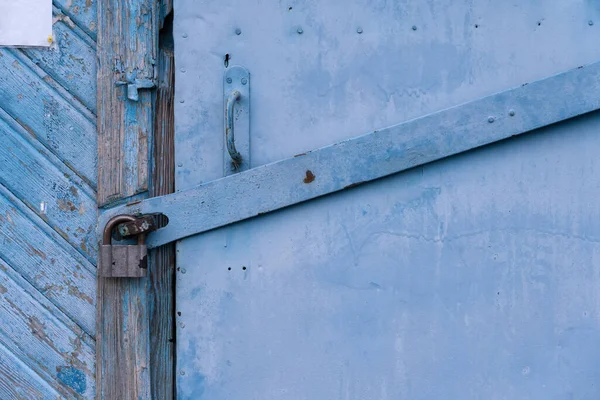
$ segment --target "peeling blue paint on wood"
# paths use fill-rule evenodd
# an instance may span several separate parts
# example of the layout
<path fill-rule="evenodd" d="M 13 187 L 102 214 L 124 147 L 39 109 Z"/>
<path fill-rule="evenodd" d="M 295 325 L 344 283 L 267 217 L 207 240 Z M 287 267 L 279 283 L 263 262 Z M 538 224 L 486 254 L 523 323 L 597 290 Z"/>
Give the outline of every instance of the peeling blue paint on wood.
<path fill-rule="evenodd" d="M 49 49 L 40 50 L 33 47 L 21 50 L 30 57 L 32 61 L 46 72 L 63 87 L 85 105 L 92 112 L 96 112 L 96 67 L 95 42 L 88 38 L 82 33 L 76 34 L 77 28 L 73 21 L 64 17 L 55 10 L 55 17 L 53 43 Z"/>
<path fill-rule="evenodd" d="M 96 0 L 55 0 L 53 10 L 53 35 L 50 48 L 0 49 L 0 203 L 0 387 L 0 399 L 53 399 L 61 398 L 94 399 L 96 394 L 95 373 L 95 350 L 96 242 L 94 236 L 97 211 L 96 198 L 96 132 L 95 121 L 96 99 L 95 64 Z"/>
<path fill-rule="evenodd" d="M 71 24 L 85 32 L 91 39 L 95 41 L 97 37 L 97 6 L 98 0 L 54 0 L 54 5 L 60 10 L 61 14 L 68 18 L 69 24 Z"/>
<path fill-rule="evenodd" d="M 44 379 L 57 391 L 68 397 L 72 392 L 64 389 L 58 381 L 61 369 L 68 367 L 76 368 L 93 383 L 94 371 L 94 351 L 92 338 L 88 335 L 22 277 L 18 271 L 0 257 L 0 317 L 4 325 L 0 333 L 0 340 L 12 354 L 19 357 L 31 370 Z M 84 389 L 83 393 L 90 397 L 93 393 L 93 384 L 89 390 Z"/>
<path fill-rule="evenodd" d="M 80 370 L 76 369 L 72 367 L 64 366 L 59 368 L 58 379 L 67 386 L 73 389 L 76 393 L 83 394 L 85 393 L 87 385 L 86 378 L 85 374 Z"/>
<path fill-rule="evenodd" d="M 16 208 L 14 204 L 18 202 L 4 187 L 0 185 L 0 238 L 2 242 L 0 249 L 0 256 L 16 268 L 18 272 L 67 315 L 80 325 L 87 333 L 93 336 L 95 331 L 95 276 L 86 265 L 88 260 L 77 258 L 69 251 L 55 244 L 54 240 L 35 225 L 31 219 L 21 211 Z"/>
<path fill-rule="evenodd" d="M 3 89 L 0 93 L 0 104 L 2 109 L 21 124 L 31 135 L 71 168 L 74 174 L 78 174 L 92 186 L 96 188 L 96 158 L 82 157 L 81 154 L 89 154 L 90 149 L 96 148 L 96 133 L 93 120 L 77 111 L 61 96 L 31 70 L 31 66 L 26 65 L 14 56 L 11 50 L 0 49 L 0 67 L 4 72 L 0 76 L 0 84 Z"/>
<path fill-rule="evenodd" d="M 0 172 L 0 183 L 8 189 L 82 254 L 92 262 L 96 261 L 97 245 L 95 234 L 97 214 L 93 189 L 84 181 L 74 174 L 59 160 L 44 148 L 26 140 L 29 135 L 23 128 L 0 109 L 0 144 L 0 161 L 2 165 Z M 41 202 L 46 204 L 45 213 L 40 212 Z"/>
<path fill-rule="evenodd" d="M 153 140 L 155 95 L 152 89 L 139 90 L 137 102 L 129 99 L 127 85 L 117 83 L 139 80 L 151 80 L 156 83 L 158 46 L 159 8 L 161 2 L 150 0 L 139 0 L 131 1 L 111 0 L 98 3 L 98 43 L 97 47 L 98 69 L 98 186 L 97 201 L 103 212 L 118 203 L 148 197 L 150 187 L 150 158 L 153 153 Z M 115 279 L 98 279 L 98 303 L 97 362 L 96 375 L 99 399 L 127 398 L 138 399 L 152 399 L 151 390 L 159 385 L 151 381 L 151 368 L 154 372 L 162 369 L 151 365 L 150 331 L 152 310 L 149 305 L 151 287 L 147 280 Z"/>

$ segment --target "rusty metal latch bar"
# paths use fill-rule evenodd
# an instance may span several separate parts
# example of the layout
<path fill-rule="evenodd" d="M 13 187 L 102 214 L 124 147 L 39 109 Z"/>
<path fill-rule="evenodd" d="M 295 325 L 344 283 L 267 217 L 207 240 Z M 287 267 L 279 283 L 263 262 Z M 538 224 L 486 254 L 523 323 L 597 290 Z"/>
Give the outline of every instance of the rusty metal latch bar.
<path fill-rule="evenodd" d="M 118 224 L 117 229 L 120 237 L 123 238 L 145 234 L 147 234 L 157 229 L 156 218 L 152 215 L 147 215 L 135 219 L 130 221 L 125 222 Z"/>
<path fill-rule="evenodd" d="M 117 214 L 143 215 L 161 213 L 169 219 L 168 225 L 148 235 L 146 243 L 151 248 L 342 190 L 350 189 L 367 182 L 531 131 L 552 124 L 600 109 L 600 61 L 567 72 L 380 130 L 293 157 L 238 173 L 169 195 L 147 199 L 135 204 L 121 206 L 105 211 L 99 219 L 105 221 Z"/>

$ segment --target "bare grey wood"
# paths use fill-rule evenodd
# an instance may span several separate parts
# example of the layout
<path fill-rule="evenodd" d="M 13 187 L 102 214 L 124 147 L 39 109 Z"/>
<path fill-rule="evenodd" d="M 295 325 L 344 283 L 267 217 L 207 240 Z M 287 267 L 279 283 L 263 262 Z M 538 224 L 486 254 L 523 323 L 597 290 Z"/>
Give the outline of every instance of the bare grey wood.
<path fill-rule="evenodd" d="M 158 30 L 159 4 L 153 0 L 106 0 L 98 3 L 98 42 L 97 46 L 98 64 L 97 74 L 98 86 L 98 207 L 105 207 L 135 195 L 146 196 L 149 186 L 149 145 L 153 139 L 154 115 L 153 99 L 155 95 L 152 90 L 139 90 L 139 101 L 127 100 L 126 86 L 117 86 L 118 81 L 128 82 L 134 79 L 154 79 L 158 41 Z M 142 400 L 151 399 L 148 289 L 149 279 L 126 279 L 104 278 L 99 276 L 97 286 L 97 338 L 96 343 L 97 361 L 96 365 L 97 399 Z M 135 37 L 135 47 L 130 44 Z"/>
<path fill-rule="evenodd" d="M 174 399 L 175 388 L 174 383 L 175 354 L 174 341 L 174 320 L 175 244 L 169 244 L 149 252 L 150 285 L 149 299 L 151 312 L 150 316 L 151 374 L 152 393 L 155 399 Z M 159 70 L 155 120 L 154 159 L 150 197 L 174 193 L 174 91 L 174 55 L 172 47 L 172 19 L 170 15 L 165 21 L 161 35 L 158 64 Z"/>
<path fill-rule="evenodd" d="M 146 191 L 148 187 L 148 161 L 149 154 L 148 143 L 152 136 L 153 119 L 151 90 L 139 90 L 139 101 L 127 101 L 126 86 L 117 86 L 117 82 L 129 82 L 135 79 L 154 79 L 156 61 L 158 4 L 152 0 L 108 0 L 98 3 L 98 41 L 97 45 L 98 67 L 98 149 L 99 153 L 98 172 L 98 203 L 100 207 Z M 135 38 L 135 46 L 130 45 L 132 38 Z"/>
<path fill-rule="evenodd" d="M 142 400 L 151 399 L 150 388 L 149 359 L 147 289 L 147 279 L 134 279 L 104 278 L 98 277 L 98 296 L 97 313 L 98 323 L 96 345 L 96 363 L 97 399 L 108 400 Z"/>

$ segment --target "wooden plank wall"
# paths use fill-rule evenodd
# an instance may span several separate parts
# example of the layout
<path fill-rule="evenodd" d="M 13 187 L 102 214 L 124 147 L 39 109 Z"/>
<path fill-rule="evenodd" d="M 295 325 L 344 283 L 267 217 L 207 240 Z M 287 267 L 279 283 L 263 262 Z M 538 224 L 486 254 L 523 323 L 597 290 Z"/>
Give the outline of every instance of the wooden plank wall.
<path fill-rule="evenodd" d="M 173 145 L 174 141 L 173 118 L 174 60 L 170 36 L 171 20 L 168 16 L 172 9 L 170 2 L 156 3 L 150 0 L 125 1 L 111 0 L 99 4 L 98 51 L 98 124 L 99 128 L 98 157 L 98 203 L 106 208 L 116 204 L 171 193 L 174 189 Z M 149 279 L 98 279 L 97 336 L 97 370 L 98 399 L 172 399 L 174 394 L 173 377 L 174 360 L 173 303 L 174 246 L 170 245 L 151 251 L 149 258 Z M 135 77 L 151 77 L 157 75 L 158 90 L 140 90 L 140 99 L 137 103 L 126 99 L 125 87 L 115 87 L 114 82 Z M 164 22 L 164 26 L 160 49 L 158 45 L 159 28 Z M 133 37 L 136 41 L 137 47 L 126 45 Z"/>
<path fill-rule="evenodd" d="M 83 0 L 54 0 L 53 5 L 53 42 L 49 48 L 0 48 L 0 197 L 0 370 L 0 399 L 93 398 L 95 393 L 94 367 L 95 359 L 95 325 L 94 314 L 96 290 L 96 186 L 96 7 L 94 2 Z"/>

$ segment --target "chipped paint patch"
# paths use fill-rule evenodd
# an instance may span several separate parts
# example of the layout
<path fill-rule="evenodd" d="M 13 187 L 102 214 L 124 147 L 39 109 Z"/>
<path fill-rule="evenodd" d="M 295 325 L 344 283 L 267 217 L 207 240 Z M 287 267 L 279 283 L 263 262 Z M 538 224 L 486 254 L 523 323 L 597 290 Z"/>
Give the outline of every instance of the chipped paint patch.
<path fill-rule="evenodd" d="M 87 388 L 87 382 L 85 374 L 81 370 L 68 366 L 64 366 L 62 367 L 57 367 L 57 376 L 60 381 L 64 384 L 72 389 L 79 394 L 84 394 Z"/>
<path fill-rule="evenodd" d="M 35 248 L 28 243 L 27 242 L 27 246 L 28 246 L 30 251 L 34 254 L 45 260 L 47 259 L 47 255 L 43 252 L 42 251 Z"/>
<path fill-rule="evenodd" d="M 58 200 L 58 208 L 64 211 L 76 211 L 77 209 L 73 202 L 66 200 Z"/>

